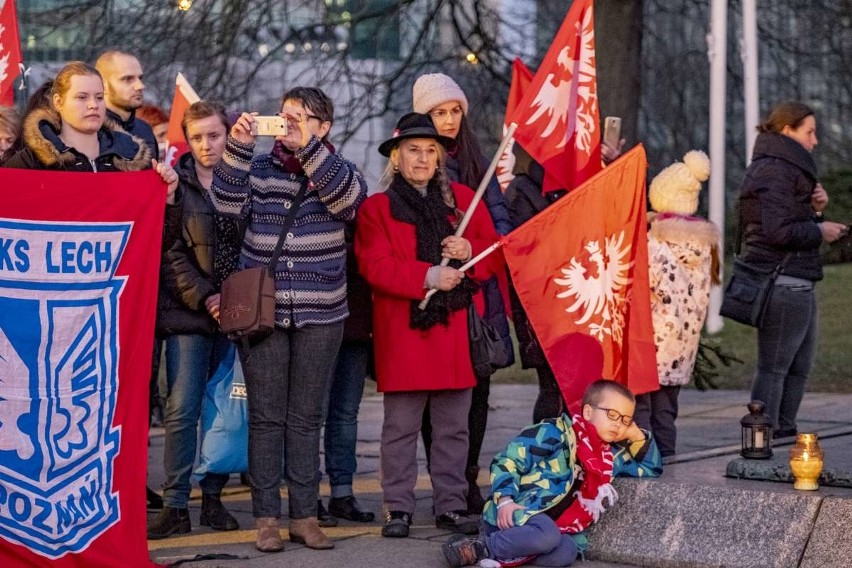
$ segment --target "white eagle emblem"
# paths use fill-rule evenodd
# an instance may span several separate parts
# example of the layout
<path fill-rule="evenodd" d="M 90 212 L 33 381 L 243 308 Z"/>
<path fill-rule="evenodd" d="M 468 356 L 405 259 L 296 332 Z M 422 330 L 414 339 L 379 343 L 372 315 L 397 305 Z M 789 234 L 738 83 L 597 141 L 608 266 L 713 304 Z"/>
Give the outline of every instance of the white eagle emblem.
<path fill-rule="evenodd" d="M 569 313 L 581 315 L 574 324 L 587 326 L 591 334 L 601 340 L 608 334 L 620 345 L 623 337 L 624 313 L 628 303 L 627 293 L 631 279 L 627 276 L 633 262 L 629 261 L 630 244 L 625 244 L 625 234 L 622 230 L 618 235 L 612 235 L 604 239 L 603 249 L 599 240 L 589 241 L 584 247 L 589 255 L 589 260 L 595 267 L 595 274 L 589 274 L 586 265 L 575 257 L 571 258 L 569 267 L 560 269 L 563 277 L 553 279 L 557 285 L 567 287 L 564 291 L 558 293 L 555 297 L 573 299 L 574 303 L 564 310 Z"/>
<path fill-rule="evenodd" d="M 593 11 L 589 9 L 584 13 L 582 22 L 575 23 L 575 33 L 580 39 L 579 53 L 571 53 L 573 46 L 565 46 L 558 54 L 556 60 L 558 73 L 549 73 L 532 103 L 532 107 L 536 109 L 526 122 L 526 125 L 532 125 L 545 115 L 548 122 L 539 135 L 543 138 L 549 138 L 553 133 L 558 141 L 554 147 L 560 149 L 565 147 L 572 135 L 576 134 L 575 147 L 581 151 L 590 154 L 592 147 L 592 134 L 597 130 L 597 105 L 593 15 Z"/>
<path fill-rule="evenodd" d="M 8 76 L 7 71 L 11 54 L 11 50 L 6 50 L 2 42 L 3 36 L 5 29 L 4 25 L 0 25 L 0 85 L 4 82 Z M 2 8 L 4 3 L 0 1 L 0 8 Z"/>

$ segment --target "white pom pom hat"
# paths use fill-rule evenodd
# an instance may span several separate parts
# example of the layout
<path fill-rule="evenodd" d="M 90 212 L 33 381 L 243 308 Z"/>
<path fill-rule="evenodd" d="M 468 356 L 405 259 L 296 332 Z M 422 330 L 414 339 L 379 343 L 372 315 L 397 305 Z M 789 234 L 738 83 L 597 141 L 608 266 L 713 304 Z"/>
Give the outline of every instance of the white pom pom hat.
<path fill-rule="evenodd" d="M 703 151 L 693 150 L 684 155 L 683 162 L 676 162 L 661 171 L 651 182 L 649 192 L 649 197 L 652 208 L 659 213 L 668 212 L 686 215 L 691 215 L 696 212 L 698 205 L 698 198 L 701 187 L 701 183 L 709 178 L 710 170 L 710 159 Z"/>

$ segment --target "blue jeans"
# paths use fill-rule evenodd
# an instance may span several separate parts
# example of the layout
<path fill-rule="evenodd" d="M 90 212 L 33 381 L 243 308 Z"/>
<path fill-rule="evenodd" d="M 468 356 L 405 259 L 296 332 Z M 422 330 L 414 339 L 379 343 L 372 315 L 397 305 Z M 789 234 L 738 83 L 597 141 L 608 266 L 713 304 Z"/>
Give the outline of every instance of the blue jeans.
<path fill-rule="evenodd" d="M 370 344 L 362 342 L 343 342 L 339 350 L 328 396 L 327 416 L 325 422 L 324 444 L 325 452 L 325 467 L 331 488 L 331 498 L 337 498 L 352 495 L 353 476 L 357 468 L 356 453 L 358 414 L 366 376 Z"/>
<path fill-rule="evenodd" d="M 206 384 L 231 345 L 224 335 L 218 334 L 212 337 L 200 335 L 172 335 L 165 340 L 166 356 L 166 374 L 160 381 L 159 387 L 164 406 L 165 445 L 164 456 L 164 468 L 166 475 L 164 490 L 164 505 L 176 508 L 186 508 L 191 488 L 190 477 L 196 457 L 198 440 L 198 426 Z M 199 482 L 204 493 L 220 493 L 228 479 L 228 475 L 208 474 Z"/>
<path fill-rule="evenodd" d="M 287 481 L 290 520 L 316 517 L 318 495 L 319 441 L 322 426 L 326 393 L 343 332 L 343 322 L 324 325 L 309 325 L 299 329 L 276 329 L 272 335 L 258 344 L 240 351 L 247 392 L 249 432 L 249 475 L 251 482 L 253 516 L 258 517 L 281 517 L 281 501 L 280 492 L 282 461 L 286 455 L 285 477 Z"/>
<path fill-rule="evenodd" d="M 481 525 L 481 536 L 484 540 L 490 557 L 494 559 L 506 560 L 530 556 L 536 556 L 527 564 L 535 566 L 556 567 L 570 566 L 576 559 L 578 554 L 577 544 L 570 535 L 561 533 L 555 522 L 546 513 L 539 513 L 534 515 L 523 525 L 501 530 L 497 527 L 483 521 Z"/>
<path fill-rule="evenodd" d="M 758 331 L 758 365 L 751 392 L 752 400 L 762 400 L 766 405 L 766 413 L 771 417 L 774 430 L 795 430 L 797 412 L 805 391 L 805 385 L 814 360 L 816 350 L 818 317 L 815 294 L 812 286 L 775 284 L 767 309 L 764 323 Z"/>

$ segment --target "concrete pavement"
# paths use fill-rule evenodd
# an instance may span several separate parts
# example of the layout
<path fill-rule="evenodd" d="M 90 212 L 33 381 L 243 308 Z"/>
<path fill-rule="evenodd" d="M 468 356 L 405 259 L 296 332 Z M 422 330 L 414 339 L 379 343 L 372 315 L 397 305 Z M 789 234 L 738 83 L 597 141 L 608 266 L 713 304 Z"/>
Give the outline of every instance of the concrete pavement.
<path fill-rule="evenodd" d="M 340 526 L 325 530 L 335 540 L 336 548 L 330 551 L 314 551 L 288 542 L 287 550 L 279 554 L 265 555 L 255 550 L 253 525 L 248 488 L 240 485 L 235 474 L 225 492 L 224 502 L 245 530 L 224 533 L 197 526 L 200 495 L 195 491 L 189 508 L 194 530 L 189 535 L 148 542 L 152 559 L 161 563 L 169 563 L 203 554 L 226 554 L 235 557 L 197 561 L 185 565 L 199 568 L 284 566 L 317 568 L 343 566 L 359 568 L 399 567 L 438 568 L 444 565 L 439 546 L 451 535 L 434 527 L 431 509 L 431 490 L 425 470 L 425 456 L 419 447 L 420 473 L 417 488 L 417 503 L 411 539 L 389 539 L 380 537 L 380 521 L 364 524 L 341 521 Z M 695 484 L 706 487 L 718 486 L 720 491 L 743 487 L 760 492 L 796 493 L 788 484 L 728 479 L 724 477 L 725 465 L 738 454 L 740 435 L 739 419 L 747 412 L 748 393 L 744 391 L 707 391 L 684 390 L 681 394 L 681 412 L 678 421 L 678 453 L 658 483 Z M 480 485 L 487 486 L 487 466 L 491 458 L 519 428 L 529 423 L 538 385 L 496 384 L 492 386 L 488 429 L 482 451 Z M 852 431 L 852 395 L 809 393 L 805 397 L 800 414 L 799 431 L 817 431 L 821 438 L 833 436 L 826 446 L 826 465 L 848 461 L 848 449 Z M 382 396 L 375 393 L 374 383 L 368 381 L 359 420 L 358 463 L 355 490 L 360 501 L 379 516 L 381 512 L 381 492 L 378 479 L 379 438 L 382 414 Z M 149 456 L 149 485 L 157 490 L 163 481 L 162 462 L 162 431 L 155 429 L 152 434 Z M 852 489 L 821 488 L 818 493 L 840 497 L 852 497 Z M 603 568 L 628 565 L 591 561 L 582 564 L 590 568 Z M 327 503 L 328 487 L 324 483 L 321 493 Z M 644 565 L 658 565 L 646 559 L 640 562 Z"/>

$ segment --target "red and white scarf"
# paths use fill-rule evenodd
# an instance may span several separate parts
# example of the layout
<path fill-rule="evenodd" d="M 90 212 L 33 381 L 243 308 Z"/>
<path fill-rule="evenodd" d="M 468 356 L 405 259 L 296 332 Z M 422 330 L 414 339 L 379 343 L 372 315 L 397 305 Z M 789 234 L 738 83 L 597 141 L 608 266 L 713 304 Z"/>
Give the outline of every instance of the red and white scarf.
<path fill-rule="evenodd" d="M 613 456 L 609 444 L 601 440 L 594 426 L 576 413 L 572 418 L 572 426 L 576 439 L 576 459 L 579 467 L 575 468 L 577 477 L 572 486 L 575 490 L 573 494 L 574 501 L 562 514 L 556 522 L 562 532 L 572 534 L 580 533 L 597 521 L 605 510 L 607 499 L 609 508 L 617 501 L 618 495 L 611 483 L 613 478 Z"/>

